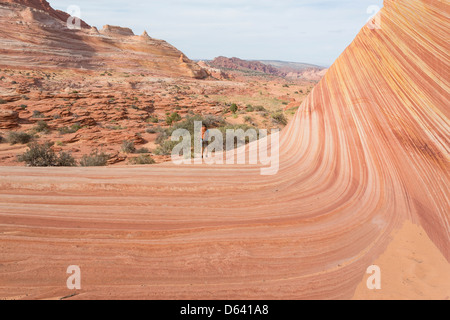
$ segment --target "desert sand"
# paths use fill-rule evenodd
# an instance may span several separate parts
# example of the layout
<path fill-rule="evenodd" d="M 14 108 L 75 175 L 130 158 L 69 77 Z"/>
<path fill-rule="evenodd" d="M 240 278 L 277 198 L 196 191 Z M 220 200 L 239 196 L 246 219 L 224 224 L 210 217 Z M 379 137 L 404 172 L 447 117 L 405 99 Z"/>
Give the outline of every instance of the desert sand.
<path fill-rule="evenodd" d="M 450 268 L 449 184 L 449 62 L 447 37 L 449 4 L 445 1 L 417 0 L 389 0 L 379 14 L 381 28 L 364 27 L 353 42 L 337 60 L 303 103 L 281 134 L 280 169 L 275 176 L 261 176 L 259 166 L 175 166 L 169 163 L 139 168 L 46 168 L 0 167 L 0 298 L 7 299 L 153 299 L 448 299 Z M 374 292 L 364 288 L 367 267 L 378 263 L 382 273 L 382 289 Z M 78 264 L 82 275 L 82 289 L 75 292 L 66 288 L 67 268 Z"/>

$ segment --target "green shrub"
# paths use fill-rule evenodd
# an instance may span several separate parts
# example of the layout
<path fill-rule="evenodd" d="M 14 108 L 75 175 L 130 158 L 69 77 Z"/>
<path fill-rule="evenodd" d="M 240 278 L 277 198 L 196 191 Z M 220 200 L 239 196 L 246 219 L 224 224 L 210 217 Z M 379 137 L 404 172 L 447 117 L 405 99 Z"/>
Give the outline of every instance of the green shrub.
<path fill-rule="evenodd" d="M 173 148 L 180 142 L 168 140 L 164 140 L 166 141 L 161 142 L 160 146 L 158 147 L 157 148 L 154 152 L 155 155 L 171 155 Z"/>
<path fill-rule="evenodd" d="M 246 107 L 246 111 L 248 112 L 252 112 L 256 110 L 255 109 L 252 105 L 248 104 Z"/>
<path fill-rule="evenodd" d="M 46 116 L 40 112 L 41 111 L 35 110 L 34 109 L 32 116 L 32 118 L 43 118 Z"/>
<path fill-rule="evenodd" d="M 134 142 L 132 141 L 125 140 L 122 144 L 121 150 L 126 153 L 134 153 L 136 150 Z"/>
<path fill-rule="evenodd" d="M 257 140 L 259 136 L 257 128 L 254 127 L 250 125 L 244 124 L 228 124 L 225 126 L 217 128 L 222 134 L 224 138 L 223 145 L 223 150 L 227 150 L 227 143 L 226 138 L 225 140 L 227 130 L 242 130 L 245 132 L 252 132 L 251 130 L 255 130 L 253 131 L 256 135 L 251 138 Z M 249 136 L 246 136 L 244 143 L 248 144 L 251 140 Z M 236 138 L 234 142 L 234 148 L 238 147 L 238 142 Z"/>
<path fill-rule="evenodd" d="M 238 107 L 234 102 L 230 107 L 230 111 L 234 114 L 238 111 Z"/>
<path fill-rule="evenodd" d="M 69 127 L 66 126 L 58 129 L 59 133 L 62 134 L 69 134 L 74 133 L 81 129 L 82 128 L 80 124 L 79 123 L 75 123 Z"/>
<path fill-rule="evenodd" d="M 45 121 L 39 120 L 36 125 L 33 129 L 34 132 L 41 132 L 48 133 L 50 130 L 47 123 Z"/>
<path fill-rule="evenodd" d="M 80 161 L 80 166 L 85 167 L 87 167 L 106 166 L 110 156 L 108 155 L 103 152 L 99 153 L 97 150 L 88 155 L 84 155 Z"/>
<path fill-rule="evenodd" d="M 129 160 L 131 164 L 140 165 L 155 164 L 155 160 L 148 155 L 142 155 L 142 154 L 137 157 L 133 158 L 132 158 Z"/>
<path fill-rule="evenodd" d="M 255 111 L 262 112 L 266 112 L 267 110 L 265 107 L 261 106 L 256 106 L 255 109 Z"/>
<path fill-rule="evenodd" d="M 174 122 L 178 122 L 178 121 L 182 120 L 181 116 L 176 112 L 173 113 L 167 116 L 166 121 L 166 122 L 168 125 L 172 125 Z"/>
<path fill-rule="evenodd" d="M 72 157 L 70 153 L 64 152 L 60 152 L 58 156 L 51 148 L 53 144 L 49 142 L 46 142 L 43 144 L 34 143 L 29 145 L 29 149 L 23 154 L 18 156 L 18 161 L 23 162 L 30 166 L 35 167 L 58 167 L 67 166 L 69 167 L 76 166 L 76 160 Z"/>
<path fill-rule="evenodd" d="M 154 116 L 150 117 L 147 121 L 150 123 L 158 123 L 159 121 L 159 120 L 157 116 Z"/>
<path fill-rule="evenodd" d="M 209 128 L 214 127 L 218 127 L 226 125 L 226 122 L 223 117 L 219 116 L 210 115 L 206 115 L 202 120 L 199 120 Z"/>
<path fill-rule="evenodd" d="M 150 153 L 150 150 L 146 148 L 143 148 L 136 150 L 136 153 L 141 154 L 145 154 Z"/>
<path fill-rule="evenodd" d="M 33 136 L 27 133 L 23 132 L 10 132 L 8 135 L 7 140 L 11 145 L 20 144 L 26 144 L 30 142 L 32 140 Z"/>
<path fill-rule="evenodd" d="M 77 166 L 76 160 L 74 159 L 70 153 L 66 152 L 60 152 L 57 161 L 56 166 L 65 167 L 72 167 Z"/>
<path fill-rule="evenodd" d="M 283 112 L 281 111 L 277 111 L 279 112 L 276 112 L 271 115 L 272 121 L 273 123 L 283 125 L 287 125 L 287 120 Z"/>

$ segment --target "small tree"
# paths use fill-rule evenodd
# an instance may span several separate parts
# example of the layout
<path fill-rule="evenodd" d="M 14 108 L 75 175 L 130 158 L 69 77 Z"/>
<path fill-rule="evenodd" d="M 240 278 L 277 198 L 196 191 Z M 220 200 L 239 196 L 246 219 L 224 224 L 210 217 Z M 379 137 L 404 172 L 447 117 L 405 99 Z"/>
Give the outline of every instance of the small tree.
<path fill-rule="evenodd" d="M 238 111 L 238 107 L 234 102 L 230 107 L 230 111 L 234 114 Z"/>

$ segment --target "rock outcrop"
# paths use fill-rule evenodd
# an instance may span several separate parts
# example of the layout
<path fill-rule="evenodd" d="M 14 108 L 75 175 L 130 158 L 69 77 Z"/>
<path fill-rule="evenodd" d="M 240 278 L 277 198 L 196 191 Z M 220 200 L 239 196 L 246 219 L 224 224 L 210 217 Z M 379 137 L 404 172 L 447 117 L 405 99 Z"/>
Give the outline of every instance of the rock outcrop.
<path fill-rule="evenodd" d="M 18 122 L 19 118 L 18 113 L 12 110 L 2 109 L 0 109 L 0 129 L 4 129 L 6 130 L 13 129 L 19 126 Z"/>
<path fill-rule="evenodd" d="M 35 9 L 44 12 L 50 16 L 63 22 L 67 22 L 70 17 L 68 13 L 58 10 L 54 10 L 46 0 L 1 0 L 0 3 L 7 3 L 20 5 Z M 80 20 L 82 28 L 91 28 L 88 24 L 82 20 Z"/>
<path fill-rule="evenodd" d="M 439 299 L 448 299 L 448 262 L 450 258 L 449 173 L 450 99 L 448 78 L 450 61 L 448 53 L 449 1 L 429 0 L 389 0 L 378 15 L 383 23 L 380 29 L 364 27 L 353 42 L 337 60 L 303 103 L 280 137 L 279 171 L 274 176 L 260 176 L 261 166 L 164 165 L 138 170 L 127 168 L 86 169 L 74 168 L 0 168 L 0 236 L 2 264 L 0 271 L 0 299 L 52 299 L 70 296 L 74 299 L 216 299 L 220 300 L 285 299 L 350 299 L 371 265 L 379 259 L 389 261 L 398 276 L 393 277 L 382 269 L 381 279 L 389 278 L 391 291 L 383 286 L 379 293 L 406 300 L 410 291 L 408 276 L 422 280 L 427 289 L 440 288 Z M 393 239 L 392 235 L 409 220 L 420 226 L 414 244 L 426 244 L 434 250 L 428 260 L 419 260 L 415 254 L 424 250 L 386 250 Z M 68 265 L 77 263 L 82 267 L 83 289 L 77 297 L 65 287 L 65 271 Z M 394 241 L 406 247 L 411 245 L 408 232 L 401 232 L 404 238 Z M 406 260 L 405 270 L 398 263 Z M 436 262 L 445 267 L 435 269 Z M 434 284 L 428 275 L 438 279 Z M 424 240 L 431 237 L 432 245 Z"/>
<path fill-rule="evenodd" d="M 124 72 L 134 72 L 174 77 L 186 77 L 203 78 L 207 76 L 204 70 L 185 56 L 182 64 L 178 61 L 182 52 L 164 41 L 151 38 L 146 32 L 141 36 L 136 36 L 131 29 L 116 26 L 106 25 L 99 32 L 96 27 L 91 27 L 82 21 L 80 30 L 73 29 L 67 24 L 68 14 L 52 9 L 46 0 L 9 0 L 0 2 L 0 67 L 42 68 L 43 69 L 58 68 L 117 71 Z"/>
<path fill-rule="evenodd" d="M 101 33 L 109 35 L 124 36 L 134 36 L 134 32 L 129 28 L 125 28 L 118 26 L 105 25 L 100 32 Z"/>
<path fill-rule="evenodd" d="M 327 69 L 322 67 L 298 63 L 278 61 L 250 61 L 237 58 L 218 57 L 207 63 L 210 68 L 219 69 L 223 71 L 234 70 L 247 73 L 266 74 L 280 77 L 292 80 L 297 79 L 316 81 L 320 80 L 326 73 Z"/>

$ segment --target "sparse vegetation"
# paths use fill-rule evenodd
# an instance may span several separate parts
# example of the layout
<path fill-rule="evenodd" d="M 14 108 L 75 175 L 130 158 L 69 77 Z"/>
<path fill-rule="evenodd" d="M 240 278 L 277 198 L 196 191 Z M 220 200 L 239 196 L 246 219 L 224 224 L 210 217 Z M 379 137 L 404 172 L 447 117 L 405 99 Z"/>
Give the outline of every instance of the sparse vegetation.
<path fill-rule="evenodd" d="M 268 110 L 264 107 L 259 105 L 260 106 L 256 106 L 255 108 L 255 111 L 260 112 L 265 112 Z"/>
<path fill-rule="evenodd" d="M 70 153 L 65 152 L 61 152 L 57 155 L 52 149 L 52 142 L 46 142 L 42 144 L 33 143 L 28 146 L 30 148 L 23 154 L 18 156 L 18 162 L 25 162 L 28 166 L 37 167 L 61 167 L 65 166 L 69 167 L 76 166 L 76 161 Z"/>
<path fill-rule="evenodd" d="M 137 149 L 136 152 L 136 153 L 141 154 L 145 154 L 150 153 L 150 150 L 146 148 L 139 148 L 141 149 Z"/>
<path fill-rule="evenodd" d="M 177 122 L 183 119 L 181 117 L 177 112 L 172 112 L 174 113 L 169 114 L 166 119 L 166 123 L 169 125 L 171 125 L 175 122 Z"/>
<path fill-rule="evenodd" d="M 146 129 L 146 132 L 152 134 L 159 132 L 159 128 L 157 127 L 150 127 Z"/>
<path fill-rule="evenodd" d="M 32 118 L 43 118 L 46 116 L 40 112 L 41 111 L 35 110 L 34 110 L 32 114 Z"/>
<path fill-rule="evenodd" d="M 0 104 L 5 104 L 8 102 L 4 100 L 5 99 L 0 99 Z"/>
<path fill-rule="evenodd" d="M 65 126 L 61 128 L 58 129 L 59 133 L 62 134 L 68 134 L 75 133 L 79 130 L 81 129 L 81 125 L 78 123 L 76 123 L 69 127 Z"/>
<path fill-rule="evenodd" d="M 155 142 L 160 145 L 153 153 L 157 155 L 171 155 L 173 148 L 180 142 L 176 141 L 171 141 L 170 138 L 173 132 L 178 129 L 184 129 L 189 131 L 192 140 L 190 145 L 194 147 L 194 141 L 195 135 L 194 131 L 195 125 L 195 121 L 199 121 L 205 124 L 210 128 L 218 129 L 223 135 L 225 138 L 227 129 L 233 130 L 237 130 L 241 129 L 245 132 L 250 129 L 254 129 L 257 135 L 257 130 L 253 126 L 245 124 L 239 124 L 233 125 L 229 124 L 221 117 L 209 115 L 204 118 L 199 115 L 185 117 L 186 119 L 170 128 L 161 130 Z M 226 149 L 226 139 L 222 142 L 224 143 L 223 148 Z M 250 140 L 247 136 L 245 143 L 248 143 Z M 237 145 L 237 141 L 235 141 L 235 148 Z"/>
<path fill-rule="evenodd" d="M 136 150 L 134 142 L 132 141 L 125 140 L 122 144 L 121 150 L 126 153 L 135 153 Z"/>
<path fill-rule="evenodd" d="M 149 155 L 144 155 L 142 154 L 137 157 L 132 158 L 129 160 L 131 164 L 140 165 L 142 165 L 155 164 L 155 160 Z"/>
<path fill-rule="evenodd" d="M 104 152 L 99 153 L 97 149 L 89 155 L 84 155 L 80 161 L 80 166 L 85 167 L 89 167 L 106 166 L 110 156 L 109 155 L 104 153 Z"/>
<path fill-rule="evenodd" d="M 281 111 L 277 111 L 279 112 L 276 112 L 271 115 L 272 121 L 273 123 L 283 125 L 283 126 L 287 125 L 287 120 L 283 112 Z"/>
<path fill-rule="evenodd" d="M 42 121 L 38 121 L 36 125 L 33 129 L 34 132 L 37 133 L 49 133 L 50 131 L 48 124 L 44 121 L 40 120 Z"/>
<path fill-rule="evenodd" d="M 173 149 L 178 143 L 179 142 L 174 142 L 170 140 L 163 140 L 162 142 L 161 140 L 160 146 L 156 148 L 156 149 L 154 152 L 155 155 L 171 155 Z"/>
<path fill-rule="evenodd" d="M 19 144 L 26 144 L 30 142 L 32 140 L 33 136 L 27 133 L 23 132 L 10 132 L 7 137 L 7 141 L 12 145 Z"/>
<path fill-rule="evenodd" d="M 252 123 L 253 119 L 251 118 L 253 117 L 247 116 L 244 117 L 244 122 L 247 123 Z"/>

